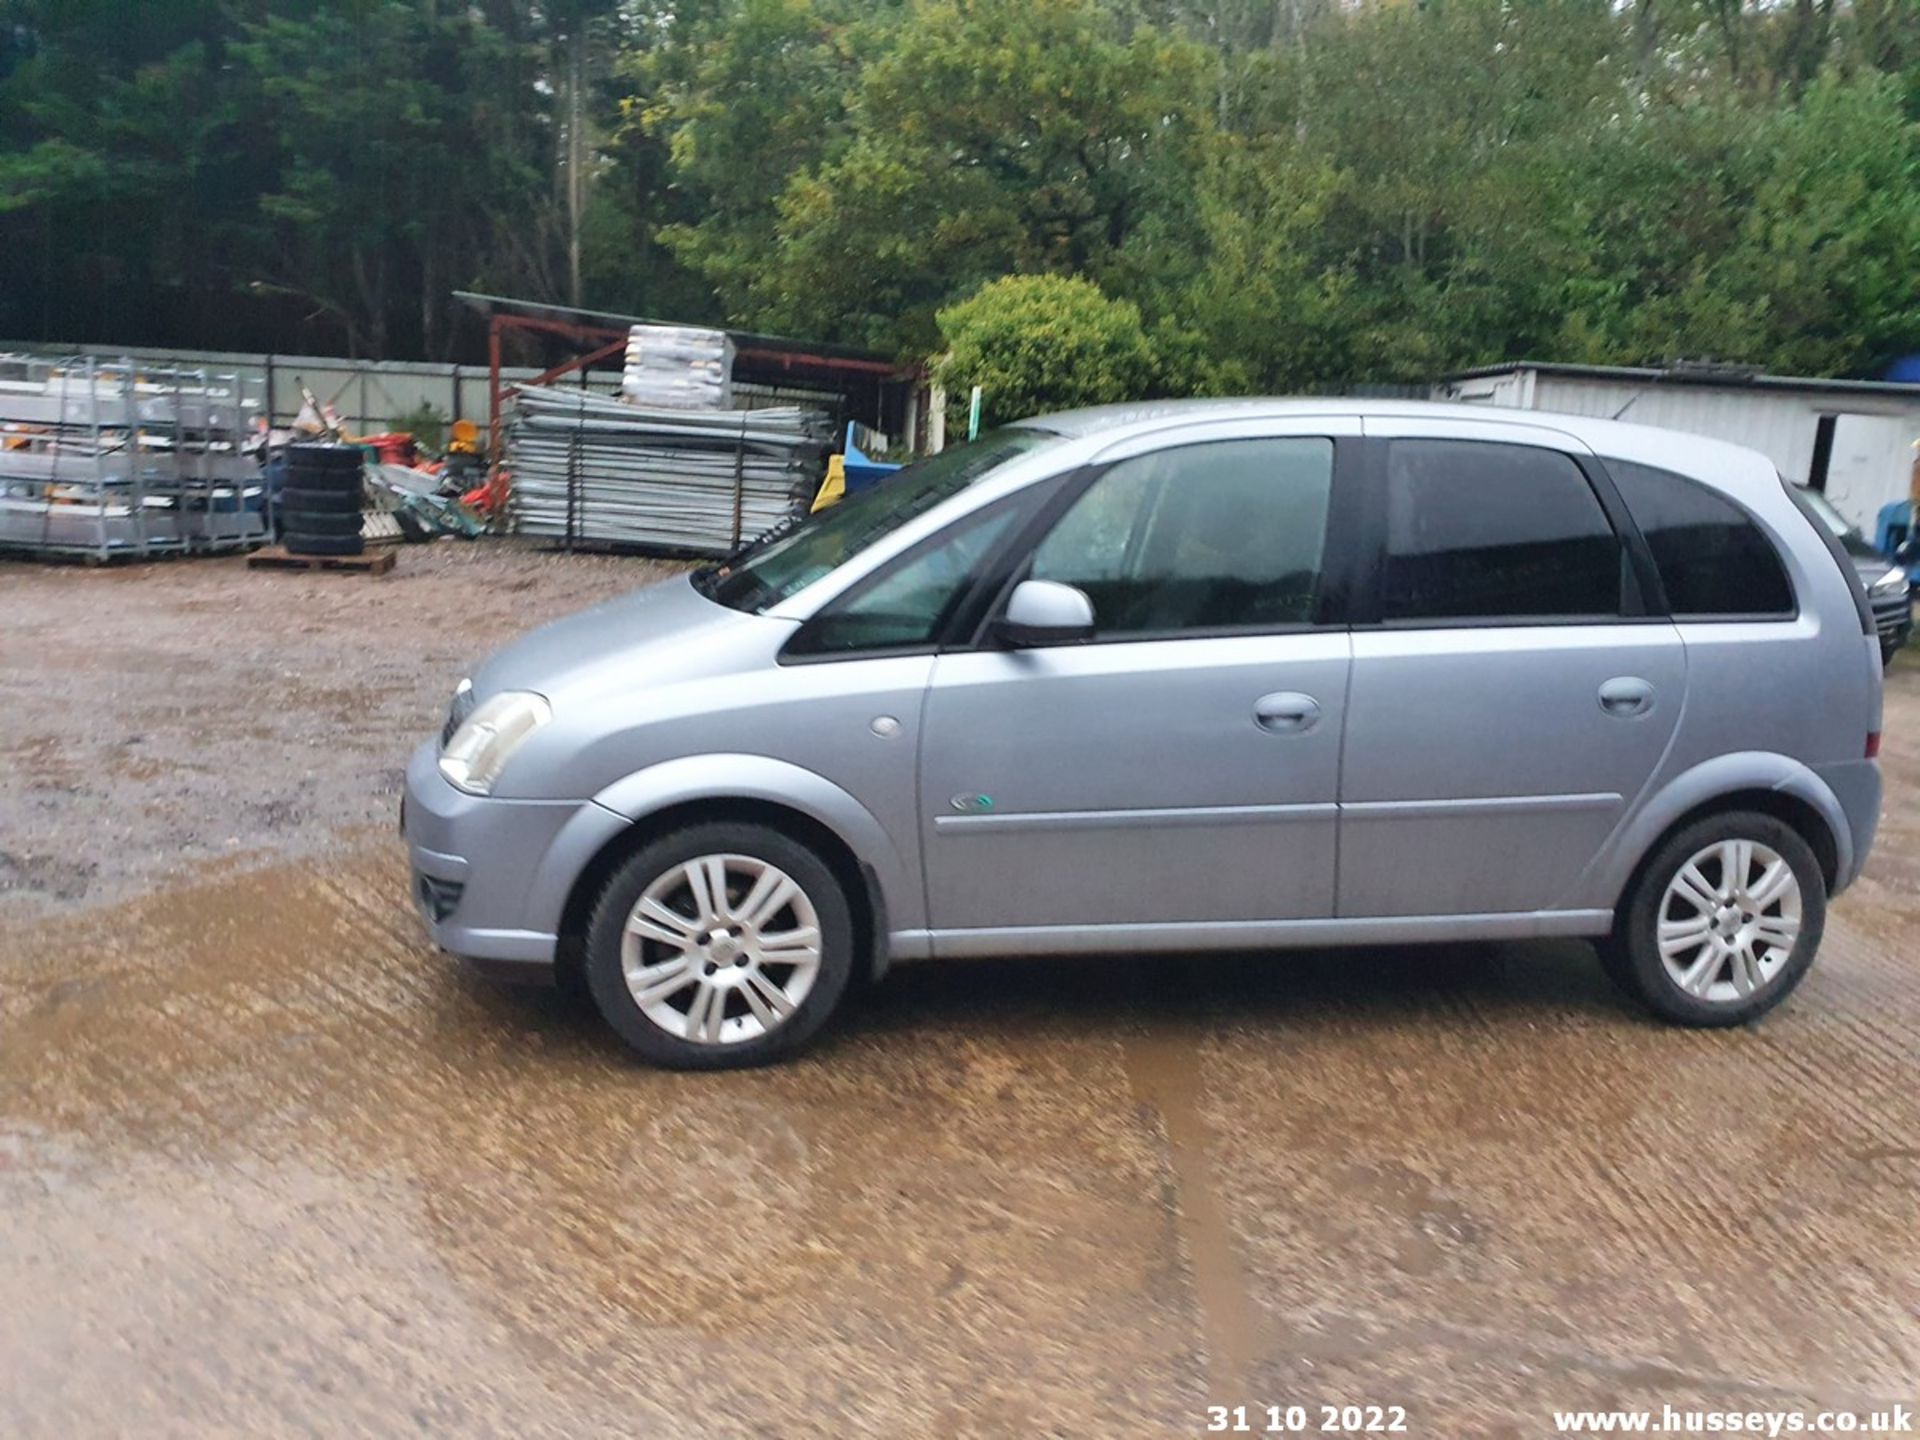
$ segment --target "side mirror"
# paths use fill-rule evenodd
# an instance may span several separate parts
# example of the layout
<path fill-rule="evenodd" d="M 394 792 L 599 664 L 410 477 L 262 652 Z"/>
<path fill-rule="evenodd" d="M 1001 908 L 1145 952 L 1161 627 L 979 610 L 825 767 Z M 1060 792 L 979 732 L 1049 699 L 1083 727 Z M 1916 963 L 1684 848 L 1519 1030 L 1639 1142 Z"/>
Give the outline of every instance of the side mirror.
<path fill-rule="evenodd" d="M 1005 612 L 993 625 L 995 637 L 1008 646 L 1018 648 L 1079 643 L 1089 640 L 1094 636 L 1094 611 L 1089 597 L 1079 589 L 1059 582 L 1029 579 L 1019 583 L 1011 593 Z"/>

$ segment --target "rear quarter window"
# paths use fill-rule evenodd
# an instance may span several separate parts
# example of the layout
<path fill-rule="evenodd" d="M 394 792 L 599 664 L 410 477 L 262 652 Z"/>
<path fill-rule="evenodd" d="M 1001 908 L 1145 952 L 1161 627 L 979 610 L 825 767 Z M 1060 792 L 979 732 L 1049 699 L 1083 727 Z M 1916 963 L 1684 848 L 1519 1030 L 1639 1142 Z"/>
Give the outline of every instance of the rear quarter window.
<path fill-rule="evenodd" d="M 1677 618 L 1791 617 L 1796 609 L 1792 587 L 1773 543 L 1742 508 L 1703 484 L 1671 471 L 1629 462 L 1608 459 L 1606 469 L 1652 552 L 1671 615 Z"/>

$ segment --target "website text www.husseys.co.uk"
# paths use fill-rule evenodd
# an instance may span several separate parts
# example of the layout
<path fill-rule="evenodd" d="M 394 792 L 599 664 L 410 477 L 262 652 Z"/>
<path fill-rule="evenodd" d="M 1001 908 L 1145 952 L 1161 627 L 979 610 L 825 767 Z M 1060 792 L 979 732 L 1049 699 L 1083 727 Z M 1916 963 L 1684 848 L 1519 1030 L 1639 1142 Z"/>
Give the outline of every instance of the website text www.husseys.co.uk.
<path fill-rule="evenodd" d="M 1777 1436 L 1792 1435 L 1896 1435 L 1916 1433 L 1914 1410 L 1898 1404 L 1882 1410 L 1769 1411 L 1684 1409 L 1665 1404 L 1658 1409 L 1554 1412 L 1555 1435 L 1580 1436 L 1635 1433 L 1677 1435 L 1693 1434 Z"/>

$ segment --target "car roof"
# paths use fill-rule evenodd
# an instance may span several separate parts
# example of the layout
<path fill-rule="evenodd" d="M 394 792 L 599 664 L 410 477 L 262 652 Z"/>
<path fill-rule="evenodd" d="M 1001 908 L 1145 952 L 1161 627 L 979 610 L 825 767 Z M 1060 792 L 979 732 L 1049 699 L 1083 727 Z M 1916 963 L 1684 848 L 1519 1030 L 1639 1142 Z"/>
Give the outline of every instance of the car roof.
<path fill-rule="evenodd" d="M 1020 420 L 1015 425 L 1041 429 L 1072 439 L 1116 441 L 1209 421 L 1257 420 L 1311 417 L 1445 421 L 1514 428 L 1516 441 L 1532 438 L 1537 444 L 1542 431 L 1559 433 L 1600 455 L 1676 470 L 1736 487 L 1776 473 L 1772 462 L 1757 451 L 1700 435 L 1588 416 L 1451 401 L 1421 401 L 1330 397 L 1154 400 L 1089 407 Z"/>
<path fill-rule="evenodd" d="M 1012 422 L 1015 426 L 1041 429 L 1071 438 L 1150 431 L 1165 426 L 1209 419 L 1258 418 L 1305 414 L 1354 414 L 1359 402 L 1344 399 L 1244 398 L 1147 400 L 1094 406 L 1036 416 Z"/>

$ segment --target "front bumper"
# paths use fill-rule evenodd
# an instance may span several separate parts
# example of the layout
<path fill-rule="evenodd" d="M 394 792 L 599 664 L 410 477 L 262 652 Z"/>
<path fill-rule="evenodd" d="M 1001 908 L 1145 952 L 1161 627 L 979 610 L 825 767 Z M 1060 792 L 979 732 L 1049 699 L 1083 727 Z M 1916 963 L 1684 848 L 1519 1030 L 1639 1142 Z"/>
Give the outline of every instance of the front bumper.
<path fill-rule="evenodd" d="M 1913 627 L 1911 592 L 1891 599 L 1873 602 L 1872 609 L 1875 626 L 1884 651 L 1890 651 L 1903 647 L 1911 638 Z"/>
<path fill-rule="evenodd" d="M 411 895 L 433 943 L 503 978 L 540 982 L 552 979 L 561 913 L 574 872 L 556 876 L 549 858 L 562 831 L 585 807 L 579 802 L 504 800 L 466 794 L 449 784 L 437 770 L 438 745 L 427 741 L 410 758 L 402 807 L 402 827 L 409 853 Z"/>

